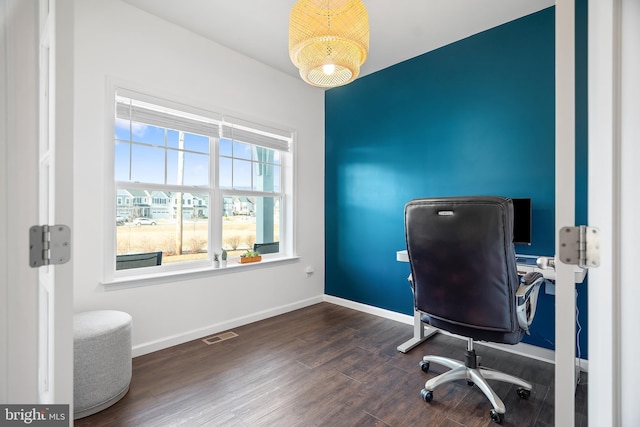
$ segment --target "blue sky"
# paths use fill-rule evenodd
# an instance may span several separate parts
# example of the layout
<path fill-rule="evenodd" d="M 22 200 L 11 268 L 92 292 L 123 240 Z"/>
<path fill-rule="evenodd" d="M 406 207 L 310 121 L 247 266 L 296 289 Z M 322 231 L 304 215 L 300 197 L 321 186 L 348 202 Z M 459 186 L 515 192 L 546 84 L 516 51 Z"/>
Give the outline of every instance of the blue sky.
<path fill-rule="evenodd" d="M 166 129 L 166 139 L 164 128 L 133 122 L 116 118 L 115 127 L 116 146 L 115 151 L 115 179 L 119 181 L 131 181 L 178 185 L 178 161 L 179 131 Z M 253 173 L 253 190 L 259 190 L 258 167 L 255 161 L 251 163 L 253 146 L 242 142 L 220 139 L 219 148 L 220 157 L 219 166 L 220 186 L 224 188 L 252 189 L 252 171 Z M 207 187 L 209 183 L 209 153 L 210 149 L 208 137 L 184 132 L 184 169 L 182 185 Z M 280 184 L 279 166 L 274 166 L 274 182 L 277 192 Z M 273 163 L 280 164 L 279 152 L 275 151 Z M 166 182 L 165 179 L 165 155 L 166 159 Z M 138 143 L 130 145 L 129 140 Z"/>

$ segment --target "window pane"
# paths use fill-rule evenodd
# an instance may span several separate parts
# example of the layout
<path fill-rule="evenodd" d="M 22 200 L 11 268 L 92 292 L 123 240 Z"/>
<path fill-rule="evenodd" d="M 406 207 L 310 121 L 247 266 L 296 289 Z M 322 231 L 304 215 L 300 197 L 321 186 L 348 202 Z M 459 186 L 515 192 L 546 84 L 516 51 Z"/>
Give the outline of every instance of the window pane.
<path fill-rule="evenodd" d="M 183 145 L 182 149 L 189 151 L 193 151 L 201 153 L 209 153 L 209 137 L 190 133 L 183 132 Z M 173 130 L 167 130 L 167 145 L 169 148 L 180 149 L 180 134 L 181 132 Z"/>
<path fill-rule="evenodd" d="M 114 154 L 115 158 L 115 180 L 120 181 L 125 181 L 129 180 L 130 164 L 130 143 L 116 141 Z"/>
<path fill-rule="evenodd" d="M 259 191 L 266 191 L 270 192 L 273 191 L 280 192 L 280 166 L 276 166 L 271 164 L 257 163 L 253 163 L 253 170 L 254 175 L 253 180 L 253 189 Z"/>
<path fill-rule="evenodd" d="M 233 183 L 232 185 L 234 189 L 251 190 L 251 161 L 238 160 L 234 159 L 233 162 Z"/>
<path fill-rule="evenodd" d="M 209 186 L 209 158 L 208 154 L 204 154 L 184 153 L 184 180 L 182 184 L 192 186 Z"/>
<path fill-rule="evenodd" d="M 130 140 L 130 122 L 124 119 L 116 118 L 115 121 L 115 138 L 128 141 Z"/>
<path fill-rule="evenodd" d="M 167 183 L 173 185 L 204 186 L 208 187 L 209 183 L 209 156 L 204 154 L 184 153 L 181 161 L 180 158 L 180 151 L 167 150 Z M 179 179 L 180 164 L 182 161 L 182 180 Z"/>
<path fill-rule="evenodd" d="M 253 163 L 253 189 L 260 191 L 273 191 L 274 182 L 273 175 L 273 165 L 269 165 L 264 163 Z"/>
<path fill-rule="evenodd" d="M 179 181 L 178 180 L 178 166 L 179 162 L 178 158 L 179 156 L 179 152 L 175 150 L 166 150 L 167 162 L 167 174 L 166 183 L 172 185 L 177 185 Z"/>
<path fill-rule="evenodd" d="M 131 180 L 137 182 L 160 183 L 164 183 L 165 150 L 162 148 L 143 146 L 137 145 L 133 145 L 132 150 L 132 163 Z"/>
<path fill-rule="evenodd" d="M 252 156 L 252 145 L 240 142 L 234 141 L 233 144 L 233 157 L 238 158 L 244 159 L 251 160 Z"/>
<path fill-rule="evenodd" d="M 131 254 L 147 254 L 158 251 L 162 251 L 162 264 L 198 260 L 208 258 L 209 214 L 208 209 L 209 199 L 207 193 L 171 193 L 160 191 L 125 189 L 118 189 L 117 196 L 121 201 L 130 200 L 131 203 L 117 203 L 117 240 L 116 265 L 124 265 L 123 256 L 118 259 L 118 255 Z M 148 265 L 148 261 L 141 261 L 138 268 Z"/>
<path fill-rule="evenodd" d="M 274 150 L 261 147 L 254 147 L 255 151 L 254 160 L 260 162 L 273 164 L 274 162 L 274 156 L 275 152 Z"/>
<path fill-rule="evenodd" d="M 177 149 L 179 145 L 179 132 L 175 130 L 167 129 L 167 147 L 173 148 Z"/>
<path fill-rule="evenodd" d="M 139 142 L 150 145 L 165 146 L 164 138 L 165 140 L 165 129 L 158 127 L 144 124 L 136 122 L 132 122 L 132 141 Z"/>
<path fill-rule="evenodd" d="M 227 139 L 220 139 L 219 142 L 219 153 L 222 157 L 223 156 L 231 157 L 233 153 L 232 152 L 232 141 Z"/>
<path fill-rule="evenodd" d="M 222 238 L 223 248 L 227 250 L 230 256 L 240 255 L 248 249 L 253 249 L 254 243 L 267 243 L 280 241 L 279 233 L 280 229 L 279 219 L 280 215 L 280 208 L 279 197 L 250 197 L 238 195 L 228 195 L 223 198 L 223 223 Z"/>
<path fill-rule="evenodd" d="M 274 166 L 273 171 L 274 186 L 273 191 L 276 192 L 280 192 L 282 191 L 281 184 L 281 167 L 279 166 Z"/>
<path fill-rule="evenodd" d="M 205 136 L 188 133 L 184 133 L 184 149 L 190 151 L 195 151 L 201 153 L 209 153 L 209 138 Z"/>
<path fill-rule="evenodd" d="M 219 169 L 218 173 L 219 177 L 219 183 L 220 187 L 227 188 L 232 188 L 232 160 L 229 158 L 220 158 L 219 163 Z"/>

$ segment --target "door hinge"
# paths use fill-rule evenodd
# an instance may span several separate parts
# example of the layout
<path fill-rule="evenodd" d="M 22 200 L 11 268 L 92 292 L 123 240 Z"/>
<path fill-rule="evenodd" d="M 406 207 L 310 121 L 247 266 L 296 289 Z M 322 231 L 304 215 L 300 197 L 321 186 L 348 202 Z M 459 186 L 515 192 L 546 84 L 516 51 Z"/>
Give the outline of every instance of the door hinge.
<path fill-rule="evenodd" d="M 30 227 L 29 235 L 30 251 L 29 261 L 32 268 L 36 268 L 44 265 L 57 264 L 64 264 L 70 260 L 70 228 L 65 225 L 44 225 L 40 226 L 34 226 Z"/>
<path fill-rule="evenodd" d="M 589 268 L 598 267 L 600 263 L 600 244 L 599 229 L 595 227 L 590 227 L 584 226 L 566 227 L 561 227 L 559 234 L 559 246 L 560 260 L 566 264 L 577 265 L 582 268 Z"/>

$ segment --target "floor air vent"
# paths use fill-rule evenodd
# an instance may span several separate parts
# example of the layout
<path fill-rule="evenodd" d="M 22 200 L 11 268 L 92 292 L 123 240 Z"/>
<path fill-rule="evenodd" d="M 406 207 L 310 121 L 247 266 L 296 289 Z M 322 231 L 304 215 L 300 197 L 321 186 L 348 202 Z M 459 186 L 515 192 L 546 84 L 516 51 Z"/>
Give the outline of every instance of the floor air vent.
<path fill-rule="evenodd" d="M 233 332 L 225 332 L 220 334 L 212 336 L 202 339 L 202 341 L 208 345 L 210 345 L 224 341 L 238 336 L 239 335 Z"/>

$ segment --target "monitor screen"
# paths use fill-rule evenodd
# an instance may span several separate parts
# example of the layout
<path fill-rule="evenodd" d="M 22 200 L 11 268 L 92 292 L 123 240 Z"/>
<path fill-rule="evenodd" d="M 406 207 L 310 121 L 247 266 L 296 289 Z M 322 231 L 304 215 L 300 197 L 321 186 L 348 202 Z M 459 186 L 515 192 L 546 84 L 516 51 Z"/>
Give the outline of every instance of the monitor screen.
<path fill-rule="evenodd" d="M 513 241 L 514 244 L 520 244 L 531 245 L 532 239 L 532 215 L 531 198 L 512 198 L 514 218 Z"/>

